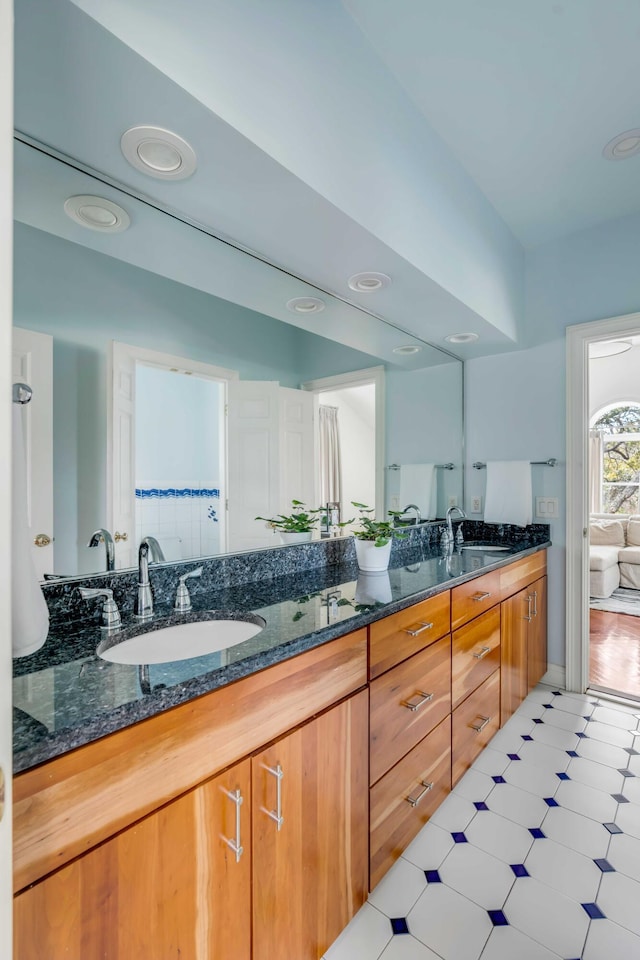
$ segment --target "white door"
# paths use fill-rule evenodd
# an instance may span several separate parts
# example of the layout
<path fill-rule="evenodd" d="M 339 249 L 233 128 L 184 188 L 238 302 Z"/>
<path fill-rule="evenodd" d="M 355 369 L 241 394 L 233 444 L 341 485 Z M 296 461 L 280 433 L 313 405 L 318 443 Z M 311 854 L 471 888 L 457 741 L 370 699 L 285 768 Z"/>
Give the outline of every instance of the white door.
<path fill-rule="evenodd" d="M 270 518 L 280 512 L 279 482 L 280 472 L 280 442 L 279 384 L 275 381 L 236 381 L 229 384 L 228 401 L 228 534 L 229 551 L 236 551 L 277 545 L 281 542 L 264 522 L 255 519 L 259 516 Z"/>
<path fill-rule="evenodd" d="M 12 168 L 13 132 L 12 103 L 13 99 L 12 50 L 13 13 L 11 0 L 0 0 L 0 249 L 2 253 L 0 260 L 0 577 L 3 587 L 0 591 L 0 957 L 12 957 L 12 848 L 11 844 L 12 700 L 11 693 L 12 687 L 10 583 L 11 571 L 11 467 L 10 462 L 11 440 L 11 369 L 10 364 L 12 300 Z"/>
<path fill-rule="evenodd" d="M 318 506 L 316 459 L 316 448 L 315 425 L 318 403 L 317 396 L 306 391 L 281 387 L 279 391 L 280 423 L 280 512 L 291 513 L 291 501 L 295 499 L 300 500 L 312 509 Z"/>
<path fill-rule="evenodd" d="M 53 471 L 53 338 L 48 335 L 14 327 L 12 350 L 12 372 L 13 382 L 24 382 L 32 388 L 33 393 L 31 401 L 21 407 L 21 412 L 26 460 L 28 518 L 31 537 L 33 558 L 37 576 L 42 580 L 45 573 L 54 573 Z"/>

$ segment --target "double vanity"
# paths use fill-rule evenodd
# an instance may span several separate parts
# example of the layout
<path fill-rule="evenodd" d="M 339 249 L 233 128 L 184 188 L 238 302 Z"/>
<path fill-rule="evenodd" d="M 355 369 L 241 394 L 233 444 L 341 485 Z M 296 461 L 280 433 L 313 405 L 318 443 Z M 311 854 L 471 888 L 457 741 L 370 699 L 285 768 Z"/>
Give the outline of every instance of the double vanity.
<path fill-rule="evenodd" d="M 546 669 L 546 527 L 520 532 L 519 541 L 444 551 L 427 539 L 394 545 L 391 570 L 377 580 L 358 578 L 349 541 L 283 548 L 269 578 L 239 580 L 238 569 L 224 571 L 224 559 L 192 589 L 193 611 L 180 615 L 163 606 L 176 582 L 175 569 L 155 570 L 157 617 L 146 636 L 162 638 L 157 625 L 206 624 L 209 611 L 232 610 L 265 622 L 259 633 L 229 648 L 171 663 L 116 662 L 96 655 L 102 632 L 94 620 L 68 619 L 82 610 L 72 584 L 50 587 L 60 610 L 43 651 L 16 663 L 15 892 L 15 959 L 162 957 L 319 960 L 401 852 Z M 114 574 L 109 582 L 122 608 L 124 637 L 138 632 L 131 627 L 131 576 Z"/>

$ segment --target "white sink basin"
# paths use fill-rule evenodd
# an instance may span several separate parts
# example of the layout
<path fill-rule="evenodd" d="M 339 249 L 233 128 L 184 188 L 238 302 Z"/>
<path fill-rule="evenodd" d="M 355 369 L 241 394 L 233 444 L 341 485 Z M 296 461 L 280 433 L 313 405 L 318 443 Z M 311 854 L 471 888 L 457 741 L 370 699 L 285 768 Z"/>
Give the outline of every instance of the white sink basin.
<path fill-rule="evenodd" d="M 266 624 L 263 618 L 253 614 L 242 614 L 235 617 L 223 613 L 219 617 L 214 614 L 208 619 L 168 625 L 129 636 L 125 635 L 120 639 L 113 635 L 102 640 L 97 649 L 97 653 L 102 659 L 121 664 L 140 665 L 166 663 L 203 656 L 232 647 L 249 639 L 259 633 Z"/>
<path fill-rule="evenodd" d="M 512 549 L 508 546 L 495 545 L 491 544 L 489 545 L 471 544 L 463 544 L 461 548 L 462 550 L 466 550 L 482 552 L 504 552 Z"/>

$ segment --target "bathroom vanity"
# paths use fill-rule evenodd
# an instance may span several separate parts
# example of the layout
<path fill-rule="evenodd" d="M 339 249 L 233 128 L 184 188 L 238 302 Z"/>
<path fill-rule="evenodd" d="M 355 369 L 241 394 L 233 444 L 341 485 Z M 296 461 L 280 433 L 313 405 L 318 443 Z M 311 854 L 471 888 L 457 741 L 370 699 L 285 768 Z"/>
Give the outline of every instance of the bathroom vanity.
<path fill-rule="evenodd" d="M 267 628 L 252 657 L 201 673 L 180 703 L 167 707 L 168 689 L 152 690 L 126 713 L 116 711 L 118 729 L 101 736 L 64 731 L 44 738 L 38 749 L 24 751 L 23 770 L 15 778 L 15 959 L 207 957 L 264 960 L 318 960 L 401 852 L 546 669 L 546 541 L 514 545 L 505 553 L 445 556 L 435 548 L 423 551 L 422 560 L 390 571 L 391 602 L 356 603 L 357 585 L 336 567 L 331 585 L 259 609 L 267 624 L 277 622 L 288 639 L 280 647 Z M 317 610 L 312 631 L 295 612 Z"/>

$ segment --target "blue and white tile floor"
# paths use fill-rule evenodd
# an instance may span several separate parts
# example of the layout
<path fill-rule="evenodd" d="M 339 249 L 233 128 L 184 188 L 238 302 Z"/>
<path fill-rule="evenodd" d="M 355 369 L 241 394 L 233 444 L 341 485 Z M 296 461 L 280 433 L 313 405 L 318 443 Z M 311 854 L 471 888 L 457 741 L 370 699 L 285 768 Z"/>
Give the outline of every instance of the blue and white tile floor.
<path fill-rule="evenodd" d="M 640 710 L 541 686 L 535 688 L 370 896 L 368 901 L 325 955 L 325 960 L 610 960 L 640 960 Z"/>

